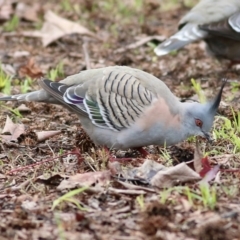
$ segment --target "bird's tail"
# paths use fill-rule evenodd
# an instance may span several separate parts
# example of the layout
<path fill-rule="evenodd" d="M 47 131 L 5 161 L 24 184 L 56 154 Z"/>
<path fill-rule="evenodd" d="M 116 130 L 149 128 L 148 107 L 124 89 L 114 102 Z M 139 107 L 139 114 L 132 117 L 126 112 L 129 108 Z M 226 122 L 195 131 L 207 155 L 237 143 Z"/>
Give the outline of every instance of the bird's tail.
<path fill-rule="evenodd" d="M 42 90 L 38 90 L 38 91 L 31 92 L 29 93 L 14 95 L 10 96 L 0 97 L 0 101 L 26 101 L 43 102 L 52 103 L 56 103 L 56 100 L 49 95 L 46 91 Z"/>
<path fill-rule="evenodd" d="M 175 34 L 168 39 L 163 42 L 154 49 L 154 52 L 159 56 L 165 55 L 172 51 L 177 50 L 181 48 L 190 43 L 194 42 L 203 38 L 207 36 L 207 33 L 204 31 L 200 30 L 196 24 L 189 24 L 191 23 L 187 24 L 183 27 Z"/>

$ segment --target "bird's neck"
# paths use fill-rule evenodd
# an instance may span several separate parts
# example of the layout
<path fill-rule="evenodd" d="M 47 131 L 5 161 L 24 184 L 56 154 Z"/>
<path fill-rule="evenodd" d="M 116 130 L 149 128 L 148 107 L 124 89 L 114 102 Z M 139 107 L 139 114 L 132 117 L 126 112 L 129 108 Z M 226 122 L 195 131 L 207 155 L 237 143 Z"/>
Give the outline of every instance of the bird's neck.
<path fill-rule="evenodd" d="M 185 139 L 192 135 L 191 128 L 191 121 L 193 116 L 192 113 L 194 109 L 198 107 L 199 103 L 193 102 L 183 102 L 185 103 L 181 103 L 180 106 L 181 111 L 179 112 L 180 118 L 180 123 L 181 129 L 180 131 L 182 135 L 182 138 Z"/>

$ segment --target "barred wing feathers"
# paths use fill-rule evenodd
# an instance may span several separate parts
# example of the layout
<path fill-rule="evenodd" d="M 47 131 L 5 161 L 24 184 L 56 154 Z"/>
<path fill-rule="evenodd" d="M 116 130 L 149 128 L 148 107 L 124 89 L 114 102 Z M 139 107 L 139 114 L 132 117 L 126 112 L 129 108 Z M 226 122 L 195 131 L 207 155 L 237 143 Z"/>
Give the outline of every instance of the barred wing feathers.
<path fill-rule="evenodd" d="M 88 84 L 84 84 L 88 81 L 88 79 L 84 82 L 70 86 L 60 83 L 53 82 L 49 80 L 44 80 L 40 82 L 40 85 L 51 95 L 63 104 L 75 112 L 81 115 L 88 116 L 92 123 L 98 127 L 110 129 L 115 131 L 119 131 L 132 125 L 136 121 L 147 106 L 150 106 L 154 98 L 156 98 L 155 94 L 153 93 L 141 84 L 141 80 L 129 72 L 116 69 L 112 69 L 109 71 L 105 71 L 96 81 L 92 81 Z"/>

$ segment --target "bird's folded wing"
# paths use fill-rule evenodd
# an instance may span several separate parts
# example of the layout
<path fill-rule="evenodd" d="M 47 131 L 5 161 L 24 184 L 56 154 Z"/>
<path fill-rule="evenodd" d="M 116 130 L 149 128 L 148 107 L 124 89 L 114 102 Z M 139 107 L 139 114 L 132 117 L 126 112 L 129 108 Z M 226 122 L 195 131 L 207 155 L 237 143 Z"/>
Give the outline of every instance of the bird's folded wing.
<path fill-rule="evenodd" d="M 92 123 L 98 127 L 110 129 L 115 131 L 119 131 L 122 129 L 127 128 L 131 125 L 138 119 L 145 108 L 151 104 L 155 96 L 152 92 L 141 84 L 142 79 L 139 79 L 133 74 L 116 69 L 112 69 L 108 71 L 104 71 L 95 82 L 90 81 L 90 85 L 87 81 L 78 85 L 68 86 L 62 83 L 58 83 L 47 80 L 43 80 L 40 84 L 47 92 L 63 104 L 78 114 L 88 116 Z"/>
<path fill-rule="evenodd" d="M 200 25 L 199 28 L 211 34 L 212 35 L 221 36 L 232 39 L 240 41 L 240 12 L 237 12 L 228 18 L 222 21 L 212 23 L 208 24 Z"/>

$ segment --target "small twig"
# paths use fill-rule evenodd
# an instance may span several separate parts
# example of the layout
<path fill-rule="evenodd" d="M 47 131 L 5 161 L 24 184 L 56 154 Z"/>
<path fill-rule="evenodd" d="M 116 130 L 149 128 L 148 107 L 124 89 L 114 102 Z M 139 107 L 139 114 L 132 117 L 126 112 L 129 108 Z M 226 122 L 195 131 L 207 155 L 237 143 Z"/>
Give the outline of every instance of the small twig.
<path fill-rule="evenodd" d="M 23 156 L 27 156 L 28 157 L 34 162 L 36 162 L 36 160 L 29 155 L 28 154 L 24 154 Z M 21 155 L 17 156 L 20 157 L 20 156 Z"/>
<path fill-rule="evenodd" d="M 91 164 L 89 161 L 86 160 L 84 161 L 85 163 L 86 164 L 90 167 L 93 172 L 97 171 L 96 170 Z M 89 158 L 93 160 L 93 162 L 94 162 L 93 158 L 88 154 Z"/>
<path fill-rule="evenodd" d="M 53 155 L 54 157 L 55 155 L 55 154 L 53 150 L 49 144 L 47 140 L 46 143 Z"/>
<path fill-rule="evenodd" d="M 71 144 L 67 145 L 62 145 L 62 146 L 54 144 L 51 144 L 47 143 L 49 144 L 44 143 L 43 144 L 39 144 L 38 143 L 37 148 L 49 148 L 49 145 L 51 147 L 55 147 L 55 149 L 58 148 L 65 149 L 69 150 L 73 148 L 74 145 Z M 35 149 L 34 147 L 33 149 Z"/>
<path fill-rule="evenodd" d="M 7 175 L 12 174 L 12 173 L 20 171 L 34 167 L 42 164 L 45 163 L 55 160 L 61 157 L 68 156 L 70 154 L 74 154 L 78 155 L 79 159 L 81 157 L 81 153 L 75 149 L 76 150 L 63 154 L 62 155 L 51 158 L 49 158 L 43 161 L 32 164 L 22 167 L 17 168 L 10 171 L 5 174 Z"/>
<path fill-rule="evenodd" d="M 6 152 L 6 150 L 3 144 L 1 143 L 0 142 L 1 149 L 2 147 L 3 152 Z"/>
<path fill-rule="evenodd" d="M 3 142 L 6 146 L 11 147 L 20 148 L 24 148 L 27 146 L 18 145 L 20 144 L 12 142 L 6 141 Z"/>
<path fill-rule="evenodd" d="M 34 147 L 30 150 L 33 150 L 37 148 L 47 148 L 52 147 L 70 150 L 71 149 L 72 149 L 74 145 L 71 144 L 67 145 L 56 145 L 56 142 L 55 144 L 53 143 L 51 144 L 47 143 L 49 144 L 44 143 L 31 145 L 21 145 L 14 143 L 8 142 L 4 142 L 4 145 L 5 143 L 8 147 L 23 148 L 27 148 L 27 147 L 29 148 Z M 7 152 L 7 150 L 4 148 L 3 144 L 0 144 L 0 146 L 4 149 L 5 149 L 3 152 Z"/>
<path fill-rule="evenodd" d="M 220 169 L 221 172 L 240 172 L 240 168 L 234 168 L 232 169 Z"/>
<path fill-rule="evenodd" d="M 15 187 L 16 186 L 11 186 L 11 190 L 14 191 L 20 190 L 27 185 L 33 180 L 31 179 L 27 179 L 27 180 L 23 182 L 19 185 Z"/>
<path fill-rule="evenodd" d="M 164 36 L 150 36 L 142 38 L 136 42 L 130 44 L 122 48 L 120 48 L 114 51 L 114 53 L 121 53 L 131 49 L 135 49 L 147 43 L 148 42 L 149 42 L 156 39 L 157 40 L 162 41 L 166 39 L 166 37 Z"/>
<path fill-rule="evenodd" d="M 91 65 L 89 56 L 88 47 L 88 41 L 85 40 L 82 47 L 83 47 L 83 51 L 86 65 L 86 69 L 88 70 L 91 69 Z"/>

